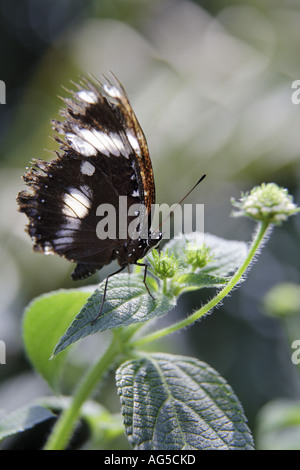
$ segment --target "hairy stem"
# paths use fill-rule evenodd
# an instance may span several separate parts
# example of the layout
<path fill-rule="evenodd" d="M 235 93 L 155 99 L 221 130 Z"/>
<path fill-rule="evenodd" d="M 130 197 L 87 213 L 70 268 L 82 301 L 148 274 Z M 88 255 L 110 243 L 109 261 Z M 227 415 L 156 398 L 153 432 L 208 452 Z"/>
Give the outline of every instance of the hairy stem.
<path fill-rule="evenodd" d="M 139 325 L 134 325 L 130 328 L 116 330 L 110 345 L 104 354 L 91 368 L 83 378 L 74 394 L 70 407 L 63 411 L 58 419 L 44 448 L 46 450 L 61 450 L 66 447 L 71 437 L 80 414 L 81 407 L 94 390 L 97 384 L 103 377 L 107 370 L 119 360 L 124 353 L 128 354 L 132 349 L 156 340 L 189 325 L 210 311 L 225 298 L 228 293 L 240 282 L 244 274 L 253 260 L 266 235 L 269 224 L 265 222 L 260 222 L 245 260 L 232 277 L 226 286 L 218 292 L 216 296 L 201 308 L 188 317 L 175 324 L 135 340 L 131 339 L 136 331 L 139 329 Z"/>
<path fill-rule="evenodd" d="M 114 338 L 104 354 L 91 368 L 83 378 L 78 387 L 73 397 L 70 407 L 64 410 L 58 419 L 44 448 L 46 450 L 63 450 L 67 445 L 71 437 L 80 413 L 80 409 L 83 404 L 91 394 L 97 384 L 102 378 L 107 371 L 117 359 L 120 354 L 119 342 Z"/>
<path fill-rule="evenodd" d="M 240 281 L 253 260 L 258 250 L 266 236 L 267 231 L 270 224 L 267 222 L 259 222 L 257 230 L 255 234 L 246 258 L 225 287 L 218 292 L 209 302 L 191 315 L 184 319 L 168 327 L 156 331 L 150 334 L 132 341 L 131 346 L 139 347 L 145 344 L 159 339 L 165 336 L 189 325 L 197 320 L 210 311 L 225 298 L 228 294 Z"/>

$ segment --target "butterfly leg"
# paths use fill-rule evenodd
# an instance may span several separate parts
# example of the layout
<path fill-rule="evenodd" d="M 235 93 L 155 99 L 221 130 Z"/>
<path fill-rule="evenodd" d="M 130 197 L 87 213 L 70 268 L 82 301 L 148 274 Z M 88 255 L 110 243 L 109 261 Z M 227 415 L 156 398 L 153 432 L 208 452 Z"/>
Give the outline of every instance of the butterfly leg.
<path fill-rule="evenodd" d="M 152 294 L 151 293 L 147 285 L 146 281 L 147 271 L 148 267 L 147 264 L 140 263 L 136 262 L 135 265 L 139 266 L 144 267 L 144 275 L 143 282 L 148 292 L 148 293 L 153 300 L 156 300 Z"/>
<path fill-rule="evenodd" d="M 106 297 L 106 295 L 108 283 L 109 278 L 119 273 L 125 269 L 126 265 L 123 266 L 115 272 L 107 276 L 104 289 L 103 296 L 99 312 L 96 317 L 92 320 L 91 324 L 94 325 L 96 321 L 99 317 L 101 314 L 104 304 Z"/>

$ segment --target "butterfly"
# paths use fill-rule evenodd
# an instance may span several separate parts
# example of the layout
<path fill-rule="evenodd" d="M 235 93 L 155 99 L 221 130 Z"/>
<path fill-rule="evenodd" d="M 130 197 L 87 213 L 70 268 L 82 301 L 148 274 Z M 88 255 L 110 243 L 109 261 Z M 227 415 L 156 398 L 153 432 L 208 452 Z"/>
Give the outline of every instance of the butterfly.
<path fill-rule="evenodd" d="M 60 111 L 63 121 L 52 121 L 55 138 L 61 147 L 53 160 L 48 162 L 38 159 L 32 161 L 33 167 L 28 169 L 23 178 L 29 188 L 20 192 L 17 199 L 20 212 L 25 213 L 29 220 L 27 231 L 34 243 L 34 251 L 46 254 L 56 254 L 77 264 L 72 273 L 72 280 L 78 280 L 86 278 L 115 260 L 119 263 L 119 269 L 107 277 L 100 312 L 104 304 L 109 277 L 120 272 L 132 264 L 144 266 L 144 283 L 149 293 L 153 297 L 146 284 L 147 265 L 139 262 L 151 249 L 158 246 L 162 238 L 162 234 L 159 230 L 151 231 L 151 208 L 155 201 L 155 185 L 152 166 L 146 139 L 123 87 L 114 74 L 111 79 L 107 79 L 102 83 L 94 79 L 82 79 L 68 98 L 64 98 L 65 107 Z M 111 235 L 99 237 L 99 220 L 102 220 L 102 233 L 105 226 L 105 218 L 99 219 L 99 214 L 106 215 L 104 209 L 109 207 L 115 210 L 116 217 Z M 124 232 L 124 220 L 121 227 L 121 215 L 127 211 L 128 217 Z M 130 233 L 127 228 L 138 219 Z M 120 201 L 125 204 L 120 214 Z M 122 236 L 119 234 L 123 226 Z"/>

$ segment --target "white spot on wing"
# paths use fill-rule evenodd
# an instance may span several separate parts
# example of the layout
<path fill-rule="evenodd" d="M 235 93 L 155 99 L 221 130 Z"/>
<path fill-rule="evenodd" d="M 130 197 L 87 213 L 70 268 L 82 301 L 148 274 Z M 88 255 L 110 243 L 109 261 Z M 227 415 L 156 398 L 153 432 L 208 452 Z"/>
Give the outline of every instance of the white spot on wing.
<path fill-rule="evenodd" d="M 93 175 L 95 171 L 95 167 L 90 162 L 86 161 L 83 161 L 80 168 L 82 174 L 89 176 L 91 176 Z"/>
<path fill-rule="evenodd" d="M 68 142 L 74 150 L 84 156 L 89 156 L 96 155 L 97 153 L 97 149 L 87 141 L 81 137 L 75 134 L 71 133 L 66 133 L 66 138 Z"/>
<path fill-rule="evenodd" d="M 78 126 L 73 126 L 74 134 L 67 134 L 68 139 L 72 141 L 73 146 L 77 146 L 76 150 L 81 152 L 83 155 L 87 156 L 96 155 L 98 150 L 105 155 L 110 156 L 110 154 L 117 156 L 123 155 L 126 157 L 129 153 L 129 149 L 126 149 L 120 137 L 117 133 L 108 133 L 100 131 L 93 129 L 79 128 Z M 84 148 L 82 153 L 81 148 Z"/>
<path fill-rule="evenodd" d="M 47 255 L 52 255 L 54 254 L 53 249 L 53 247 L 51 243 L 47 241 L 43 244 L 43 246 L 44 254 Z"/>
<path fill-rule="evenodd" d="M 82 220 L 78 218 L 75 218 L 75 214 L 70 210 L 71 217 L 66 217 L 60 229 L 56 232 L 55 236 L 56 242 L 53 243 L 56 245 L 61 244 L 68 243 L 68 241 L 73 241 L 73 233 L 80 228 Z M 64 214 L 67 215 L 67 210 L 63 210 Z"/>
<path fill-rule="evenodd" d="M 56 248 L 62 245 L 66 245 L 70 244 L 74 241 L 72 236 L 67 236 L 69 237 L 58 238 L 54 243 L 56 247 Z"/>
<path fill-rule="evenodd" d="M 77 135 L 86 142 L 94 148 L 95 154 L 97 153 L 97 150 L 109 156 L 109 152 L 106 145 L 104 140 L 99 139 L 99 135 L 97 134 L 104 134 L 100 132 L 93 129 L 92 130 L 83 128 L 78 128 L 77 126 L 76 131 Z"/>
<path fill-rule="evenodd" d="M 104 153 L 108 155 L 111 153 L 117 156 L 119 156 L 120 152 L 113 142 L 113 141 L 110 135 L 100 131 L 95 130 L 91 130 L 93 134 L 97 140 L 98 149 Z"/>
<path fill-rule="evenodd" d="M 72 230 L 71 228 L 67 229 L 69 228 L 65 229 L 61 229 L 56 232 L 56 238 L 64 238 L 62 239 L 69 238 L 72 234 Z M 71 225 L 70 223 L 69 225 Z M 77 222 L 77 219 L 76 220 Z"/>
<path fill-rule="evenodd" d="M 107 94 L 113 98 L 122 98 L 122 94 L 118 88 L 114 86 L 111 86 L 107 84 L 104 84 L 103 86 L 104 90 Z"/>
<path fill-rule="evenodd" d="M 96 93 L 90 90 L 82 90 L 76 93 L 79 98 L 87 103 L 92 104 L 96 104 L 98 100 L 97 95 Z"/>
<path fill-rule="evenodd" d="M 110 134 L 110 137 L 116 147 L 119 151 L 119 155 L 124 155 L 122 156 L 128 157 L 129 153 L 130 153 L 129 149 L 126 149 L 123 142 L 120 137 L 117 133 L 114 133 Z"/>
<path fill-rule="evenodd" d="M 72 217 L 84 218 L 88 213 L 91 204 L 89 198 L 82 191 L 75 188 L 71 188 L 69 193 L 65 193 L 63 200 L 64 203 L 63 212 L 66 215 Z"/>
<path fill-rule="evenodd" d="M 132 132 L 128 131 L 127 130 L 126 135 L 131 146 L 136 153 L 140 155 L 141 154 L 141 150 L 137 139 L 135 135 Z"/>

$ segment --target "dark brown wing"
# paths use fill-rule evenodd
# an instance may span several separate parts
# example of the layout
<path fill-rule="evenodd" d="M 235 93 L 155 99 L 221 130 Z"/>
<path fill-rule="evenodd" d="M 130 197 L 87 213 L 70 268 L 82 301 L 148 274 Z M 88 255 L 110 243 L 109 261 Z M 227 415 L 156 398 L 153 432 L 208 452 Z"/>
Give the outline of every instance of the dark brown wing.
<path fill-rule="evenodd" d="M 129 206 L 136 203 L 145 205 L 150 214 L 151 205 L 155 200 L 155 193 L 152 169 L 146 141 L 124 91 L 119 82 L 114 83 L 108 82 L 98 87 L 93 82 L 83 81 L 78 87 L 79 91 L 73 94 L 72 99 L 65 99 L 66 107 L 61 113 L 65 119 L 63 122 L 54 121 L 54 130 L 64 138 L 56 137 L 60 145 L 61 151 L 54 160 L 48 163 L 41 160 L 34 161 L 34 167 L 25 174 L 24 179 L 30 189 L 20 193 L 18 198 L 19 210 L 27 215 L 29 222 L 27 230 L 34 242 L 34 250 L 49 254 L 58 254 L 78 264 L 73 277 L 77 279 L 88 275 L 117 257 L 116 253 L 126 242 L 118 237 L 118 224 L 116 237 L 99 239 L 96 231 L 98 222 L 97 209 L 101 204 L 109 204 L 115 208 L 118 218 L 119 196 L 127 196 Z"/>
<path fill-rule="evenodd" d="M 153 171 L 147 143 L 145 136 L 134 112 L 131 106 L 125 90 L 122 85 L 116 77 L 114 77 L 115 82 L 105 86 L 105 90 L 109 98 L 117 100 L 118 105 L 115 109 L 118 116 L 123 125 L 127 130 L 127 136 L 129 139 L 136 154 L 137 161 L 140 169 L 140 173 L 142 180 L 142 185 L 144 189 L 144 196 L 145 204 L 149 214 L 151 211 L 151 205 L 155 203 L 155 185 Z"/>

